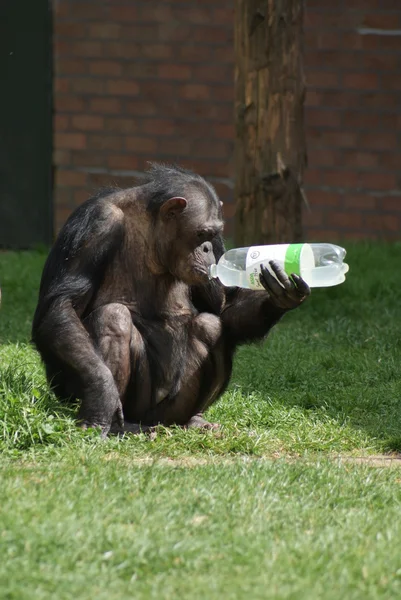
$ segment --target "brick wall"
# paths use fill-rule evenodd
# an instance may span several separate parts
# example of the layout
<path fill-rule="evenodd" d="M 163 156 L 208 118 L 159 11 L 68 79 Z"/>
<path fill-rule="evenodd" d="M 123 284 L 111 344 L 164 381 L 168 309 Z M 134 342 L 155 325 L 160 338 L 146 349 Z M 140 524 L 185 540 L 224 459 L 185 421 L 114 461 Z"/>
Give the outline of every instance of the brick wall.
<path fill-rule="evenodd" d="M 75 206 L 101 185 L 131 185 L 146 167 L 148 160 L 174 161 L 194 169 L 212 181 L 225 203 L 225 215 L 230 225 L 234 210 L 232 199 L 234 131 L 233 98 L 233 0 L 227 0 L 54 0 L 55 82 L 55 138 L 54 142 L 56 231 Z M 307 86 L 306 114 L 309 167 L 305 178 L 311 211 L 305 211 L 305 237 L 312 239 L 335 239 L 345 237 L 398 237 L 400 228 L 401 204 L 401 35 L 386 35 L 391 30 L 401 29 L 401 7 L 398 0 L 354 0 L 346 6 L 345 1 L 309 0 L 305 22 L 305 49 Z"/>
<path fill-rule="evenodd" d="M 306 102 L 306 116 L 309 166 L 306 179 L 311 212 L 304 211 L 308 235 L 313 239 L 342 237 L 363 238 L 399 238 L 401 226 L 401 2 L 397 0 L 356 0 L 333 2 L 326 0 L 309 0 L 305 23 L 305 60 L 308 91 Z"/>

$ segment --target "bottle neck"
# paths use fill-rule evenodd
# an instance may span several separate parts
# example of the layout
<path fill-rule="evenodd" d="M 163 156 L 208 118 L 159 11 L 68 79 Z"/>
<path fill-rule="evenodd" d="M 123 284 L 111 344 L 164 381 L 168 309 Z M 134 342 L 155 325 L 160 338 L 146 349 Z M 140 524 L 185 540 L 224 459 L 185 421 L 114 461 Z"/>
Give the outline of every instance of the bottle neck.
<path fill-rule="evenodd" d="M 213 264 L 208 267 L 208 274 L 210 279 L 218 277 L 217 276 L 217 264 Z"/>

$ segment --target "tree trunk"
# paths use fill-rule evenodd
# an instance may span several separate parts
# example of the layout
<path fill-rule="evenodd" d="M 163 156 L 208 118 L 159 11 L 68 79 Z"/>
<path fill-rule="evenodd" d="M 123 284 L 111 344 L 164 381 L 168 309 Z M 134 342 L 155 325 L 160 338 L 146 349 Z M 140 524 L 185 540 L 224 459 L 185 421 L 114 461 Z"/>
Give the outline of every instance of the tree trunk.
<path fill-rule="evenodd" d="M 235 246 L 301 241 L 302 236 L 302 177 L 306 161 L 303 109 L 305 91 L 302 56 L 303 47 L 303 0 L 236 0 L 235 50 L 236 60 L 236 187 Z"/>

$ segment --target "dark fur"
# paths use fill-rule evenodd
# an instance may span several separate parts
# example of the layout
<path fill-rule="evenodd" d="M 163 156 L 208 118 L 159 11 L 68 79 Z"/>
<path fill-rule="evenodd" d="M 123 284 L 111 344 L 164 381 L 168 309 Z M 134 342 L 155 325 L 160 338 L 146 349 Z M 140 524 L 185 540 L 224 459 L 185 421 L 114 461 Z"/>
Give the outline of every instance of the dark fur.
<path fill-rule="evenodd" d="M 192 422 L 195 415 L 204 410 L 222 394 L 230 379 L 236 345 L 262 339 L 286 311 L 299 305 L 310 291 L 301 279 L 297 287 L 273 264 L 281 284 L 267 273 L 262 277 L 266 292 L 223 287 L 217 280 L 209 281 L 204 274 L 207 264 L 219 259 L 224 252 L 223 238 L 217 231 L 221 220 L 220 203 L 212 186 L 198 175 L 180 168 L 153 165 L 144 184 L 127 190 L 109 190 L 88 200 L 73 213 L 61 231 L 49 255 L 43 271 L 38 302 L 31 334 L 46 366 L 48 378 L 59 397 L 81 398 L 80 420 L 87 426 L 99 425 L 107 433 L 114 417 L 123 427 L 123 419 L 149 426 L 157 423 L 185 425 Z M 186 198 L 188 203 L 184 208 L 174 200 L 170 211 L 170 198 Z M 206 232 L 198 231 L 205 222 Z"/>

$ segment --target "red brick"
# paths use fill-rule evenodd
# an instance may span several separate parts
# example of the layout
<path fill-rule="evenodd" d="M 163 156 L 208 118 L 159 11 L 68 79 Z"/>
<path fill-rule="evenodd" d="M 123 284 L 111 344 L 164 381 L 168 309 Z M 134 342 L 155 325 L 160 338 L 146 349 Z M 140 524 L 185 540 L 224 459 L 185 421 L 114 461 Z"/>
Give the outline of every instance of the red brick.
<path fill-rule="evenodd" d="M 214 102 L 215 101 L 222 102 L 226 102 L 230 104 L 234 102 L 234 90 L 233 86 L 227 85 L 216 85 L 211 88 L 210 94 Z"/>
<path fill-rule="evenodd" d="M 401 83 L 399 73 L 397 73 L 392 74 L 383 74 L 381 78 L 381 85 L 384 90 L 401 91 Z M 401 41 L 400 43 L 400 48 L 401 46 Z"/>
<path fill-rule="evenodd" d="M 316 206 L 334 206 L 339 207 L 342 205 L 343 199 L 342 195 L 334 192 L 323 190 L 308 190 L 306 194 L 309 203 L 311 207 Z"/>
<path fill-rule="evenodd" d="M 89 25 L 89 37 L 95 39 L 120 39 L 120 34 L 121 28 L 119 24 L 110 22 L 100 22 Z"/>
<path fill-rule="evenodd" d="M 182 167 L 190 169 L 200 174 L 205 177 L 227 177 L 229 169 L 226 162 L 211 160 L 210 161 L 191 158 L 182 157 L 180 160 L 180 164 Z"/>
<path fill-rule="evenodd" d="M 376 172 L 359 172 L 358 176 L 358 180 L 359 186 L 365 189 L 380 190 L 389 190 L 393 189 L 397 187 L 397 181 L 396 174 L 392 173 Z"/>
<path fill-rule="evenodd" d="M 222 46 L 216 46 L 211 49 L 211 54 L 214 61 L 223 63 L 234 64 L 234 56 L 233 49 L 231 44 L 227 44 Z"/>
<path fill-rule="evenodd" d="M 331 32 L 326 30 L 320 31 L 317 37 L 318 49 L 336 49 L 343 46 L 342 39 L 342 35 L 340 31 Z"/>
<path fill-rule="evenodd" d="M 309 167 L 306 171 L 304 176 L 304 180 L 306 185 L 319 185 L 321 182 L 321 177 L 322 171 L 316 168 L 313 168 Z"/>
<path fill-rule="evenodd" d="M 337 87 L 339 82 L 338 73 L 329 71 L 308 69 L 306 76 L 306 80 L 307 86 L 318 88 L 333 88 Z"/>
<path fill-rule="evenodd" d="M 332 228 L 331 229 L 317 228 L 308 228 L 308 240 L 312 241 L 321 242 L 326 242 L 324 241 L 332 242 L 343 238 L 343 232 L 340 233 L 339 231 Z"/>
<path fill-rule="evenodd" d="M 218 139 L 226 140 L 234 142 L 235 136 L 235 131 L 234 118 L 232 123 L 222 124 L 218 124 L 213 127 L 213 131 L 211 133 Z"/>
<path fill-rule="evenodd" d="M 71 82 L 71 87 L 73 91 L 77 94 L 82 94 L 86 95 L 95 94 L 100 94 L 104 93 L 104 81 L 100 79 L 93 79 L 85 77 L 80 78 L 74 78 Z"/>
<path fill-rule="evenodd" d="M 104 125 L 104 121 L 103 117 L 90 115 L 81 114 L 83 115 L 77 115 L 72 117 L 72 125 L 74 129 L 85 131 L 92 131 L 101 130 Z"/>
<path fill-rule="evenodd" d="M 208 85 L 204 85 L 199 83 L 188 83 L 188 84 L 181 86 L 181 91 L 180 95 L 184 98 L 191 100 L 208 100 L 210 97 L 210 88 Z"/>
<path fill-rule="evenodd" d="M 103 56 L 108 59 L 119 58 L 125 59 L 125 60 L 138 58 L 141 54 L 142 51 L 140 46 L 137 42 L 125 41 L 112 41 L 103 43 Z"/>
<path fill-rule="evenodd" d="M 92 98 L 90 101 L 90 110 L 97 113 L 104 114 L 115 114 L 121 112 L 121 103 L 119 99 L 113 98 Z"/>
<path fill-rule="evenodd" d="M 158 77 L 159 67 L 158 62 L 133 62 L 123 62 L 123 75 L 125 78 L 144 79 L 153 79 Z"/>
<path fill-rule="evenodd" d="M 105 167 L 107 163 L 107 157 L 103 154 L 102 150 L 97 151 L 93 149 L 87 150 L 76 150 L 72 152 L 72 164 L 79 167 Z"/>
<path fill-rule="evenodd" d="M 139 19 L 144 22 L 170 22 L 174 19 L 174 15 L 171 6 L 165 5 L 161 3 L 146 3 L 139 8 Z"/>
<path fill-rule="evenodd" d="M 122 6 L 119 2 L 115 5 L 111 4 L 107 7 L 108 13 L 108 17 L 111 21 L 115 21 L 124 23 L 128 21 L 132 21 L 137 22 L 138 18 L 139 11 L 137 6 L 132 5 Z"/>
<path fill-rule="evenodd" d="M 107 135 L 103 134 L 92 134 L 88 135 L 88 139 L 87 144 L 88 148 L 99 150 L 115 150 L 120 151 L 123 147 L 124 139 L 122 136 L 114 135 Z"/>
<path fill-rule="evenodd" d="M 175 131 L 174 123 L 168 119 L 145 119 L 141 121 L 141 128 L 142 132 L 146 134 L 161 135 L 174 135 Z"/>
<path fill-rule="evenodd" d="M 343 74 L 343 84 L 346 88 L 365 89 L 375 89 L 379 87 L 378 75 L 374 73 L 367 73 L 347 73 Z"/>
<path fill-rule="evenodd" d="M 70 38 L 82 38 L 86 36 L 87 30 L 87 25 L 81 22 L 61 21 L 55 18 L 54 23 L 54 35 L 59 36 Z"/>
<path fill-rule="evenodd" d="M 56 186 L 69 186 L 74 187 L 82 185 L 85 185 L 86 181 L 86 173 L 73 170 L 67 170 L 58 168 L 56 172 Z"/>
<path fill-rule="evenodd" d="M 194 145 L 191 140 L 186 139 L 182 138 L 169 138 L 160 138 L 157 145 L 158 152 L 160 152 L 160 154 L 172 157 L 176 157 L 179 155 L 182 157 L 190 156 L 194 156 L 194 160 L 196 160 L 195 156 L 192 151 Z"/>
<path fill-rule="evenodd" d="M 209 64 L 205 65 L 198 65 L 193 67 L 193 77 L 194 81 L 199 82 L 219 82 L 217 83 L 234 81 L 234 69 L 232 66 L 228 67 L 226 65 L 216 64 Z"/>
<path fill-rule="evenodd" d="M 308 165 L 316 167 L 317 166 L 330 166 L 332 167 L 341 164 L 341 154 L 340 150 L 337 150 L 326 148 L 315 147 L 311 146 L 308 151 Z"/>
<path fill-rule="evenodd" d="M 55 94 L 62 93 L 68 93 L 70 90 L 70 80 L 71 79 L 58 77 L 55 81 L 54 86 L 54 90 Z"/>
<path fill-rule="evenodd" d="M 105 119 L 104 131 L 111 132 L 121 134 L 126 134 L 124 135 L 135 133 L 138 131 L 138 124 L 137 120 L 128 118 L 120 117 L 109 117 Z"/>
<path fill-rule="evenodd" d="M 312 208 L 310 211 L 306 210 L 303 215 L 303 224 L 307 227 L 317 227 L 321 226 L 325 224 L 325 215 L 326 215 L 325 211 L 320 209 Z"/>
<path fill-rule="evenodd" d="M 186 65 L 174 64 L 167 63 L 159 65 L 158 72 L 159 77 L 163 79 L 178 80 L 187 80 L 191 79 L 192 72 L 190 67 Z"/>
<path fill-rule="evenodd" d="M 396 15 L 390 13 L 384 14 L 386 13 L 375 13 L 371 14 L 365 15 L 361 23 L 362 27 L 378 29 L 393 29 L 398 27 L 399 21 Z"/>
<path fill-rule="evenodd" d="M 322 103 L 320 101 L 321 97 L 320 93 L 313 89 L 307 89 L 306 91 L 305 106 L 307 108 L 313 106 L 318 106 Z M 308 112 L 305 113 L 308 114 Z"/>
<path fill-rule="evenodd" d="M 126 155 L 121 154 L 117 155 L 112 155 L 108 157 L 108 165 L 110 169 L 121 170 L 136 170 L 140 169 L 140 162 L 137 156 L 129 154 Z"/>
<path fill-rule="evenodd" d="M 102 54 L 102 45 L 100 42 L 90 41 L 75 41 L 73 42 L 71 51 L 74 56 L 83 58 L 96 57 L 100 57 Z"/>
<path fill-rule="evenodd" d="M 348 229 L 359 229 L 362 224 L 362 217 L 361 213 L 357 212 L 336 212 L 332 211 L 329 216 L 328 221 L 332 227 L 336 227 Z"/>
<path fill-rule="evenodd" d="M 373 133 L 362 133 L 360 136 L 360 148 L 368 148 L 378 150 L 391 150 L 397 148 L 397 137 L 396 132 L 379 132 Z"/>
<path fill-rule="evenodd" d="M 387 211 L 392 211 L 396 212 L 401 211 L 401 195 L 396 196 L 390 196 L 382 197 L 377 199 L 378 208 Z"/>
<path fill-rule="evenodd" d="M 186 63 L 206 63 L 210 60 L 212 55 L 212 51 L 211 47 L 204 45 L 199 45 L 195 46 L 190 43 L 181 43 L 178 47 L 174 48 L 174 52 L 177 60 L 182 61 Z M 214 57 L 214 51 L 213 53 L 213 59 Z"/>
<path fill-rule="evenodd" d="M 86 188 L 82 188 L 84 189 L 78 189 L 74 190 L 73 195 L 74 206 L 78 206 L 88 199 L 91 195 Z"/>
<path fill-rule="evenodd" d="M 122 75 L 123 69 L 122 64 L 116 61 L 109 61 L 89 61 L 89 72 L 93 75 L 98 75 L 105 76 L 109 75 L 113 76 L 118 77 Z"/>
<path fill-rule="evenodd" d="M 55 144 L 55 148 L 68 149 L 84 149 L 86 146 L 86 136 L 81 133 L 60 133 L 56 132 L 54 138 Z"/>
<path fill-rule="evenodd" d="M 345 128 L 356 129 L 376 129 L 380 127 L 380 117 L 379 113 L 363 112 L 355 110 L 353 111 L 345 111 L 343 115 L 343 125 Z"/>
<path fill-rule="evenodd" d="M 374 210 L 376 207 L 376 198 L 367 194 L 355 194 L 357 193 L 348 194 L 348 193 L 344 195 L 344 205 L 346 208 L 362 210 Z"/>
<path fill-rule="evenodd" d="M 380 160 L 380 156 L 378 153 L 370 152 L 365 152 L 357 150 L 354 151 L 343 151 L 343 164 L 348 167 L 357 168 L 378 168 Z"/>
<path fill-rule="evenodd" d="M 197 158 L 208 158 L 225 159 L 228 154 L 228 147 L 226 143 L 210 139 L 202 139 L 196 141 L 193 146 L 192 155 Z"/>
<path fill-rule="evenodd" d="M 358 98 L 360 106 L 360 108 L 372 108 L 382 110 L 383 106 L 386 107 L 386 110 L 397 109 L 398 103 L 397 95 L 388 93 L 384 93 L 376 91 L 369 93 L 364 93 L 359 95 L 355 94 Z"/>
<path fill-rule="evenodd" d="M 380 36 L 380 49 L 387 50 L 389 50 L 399 52 L 400 46 L 400 40 L 399 36 Z"/>
<path fill-rule="evenodd" d="M 157 44 L 154 43 L 150 44 L 142 44 L 140 49 L 141 55 L 142 53 L 143 58 L 158 59 L 166 60 L 172 58 L 172 47 L 166 44 Z"/>
<path fill-rule="evenodd" d="M 234 5 L 233 7 L 230 2 L 229 5 L 224 7 L 219 7 L 213 8 L 213 12 L 212 23 L 217 25 L 230 26 L 234 21 Z"/>
<path fill-rule="evenodd" d="M 120 79 L 114 80 L 108 80 L 106 83 L 106 93 L 111 95 L 122 96 L 136 96 L 139 91 L 139 86 L 137 82 Z"/>
<path fill-rule="evenodd" d="M 69 150 L 59 149 L 55 149 L 53 152 L 53 161 L 54 165 L 59 166 L 67 166 L 71 164 L 71 153 Z"/>
<path fill-rule="evenodd" d="M 127 115 L 142 116 L 150 116 L 157 115 L 159 109 L 156 102 L 140 100 L 130 101 L 125 102 L 125 112 Z"/>
<path fill-rule="evenodd" d="M 85 100 L 76 96 L 72 95 L 55 95 L 55 111 L 61 113 L 71 113 L 82 112 L 85 108 Z"/>
<path fill-rule="evenodd" d="M 171 24 L 161 25 L 157 23 L 129 23 L 122 26 L 120 39 L 134 40 L 139 43 L 147 43 L 153 40 L 157 41 L 162 38 L 165 41 L 170 41 L 171 35 L 167 35 L 161 30 L 167 28 L 170 32 Z"/>
<path fill-rule="evenodd" d="M 160 151 L 159 145 L 157 144 L 156 140 L 149 137 L 131 136 L 127 136 L 125 139 L 125 146 L 128 151 L 138 152 L 142 154 L 151 153 L 155 152 L 157 148 Z"/>
<path fill-rule="evenodd" d="M 352 188 L 357 186 L 358 180 L 358 173 L 353 170 L 344 170 L 328 169 L 322 172 L 322 181 L 324 185 L 339 187 Z"/>
<path fill-rule="evenodd" d="M 364 226 L 368 229 L 379 231 L 390 232 L 399 232 L 401 228 L 400 225 L 400 219 L 396 215 L 382 214 L 367 215 L 364 218 Z"/>
<path fill-rule="evenodd" d="M 371 52 L 362 52 L 360 58 L 360 62 L 359 67 L 367 70 L 384 72 L 382 71 L 397 71 L 400 66 L 400 57 L 396 54 L 385 53 Z"/>
<path fill-rule="evenodd" d="M 341 125 L 342 117 L 342 112 L 334 110 L 316 109 L 309 108 L 306 112 L 306 124 L 308 125 L 326 127 L 338 127 Z"/>
<path fill-rule="evenodd" d="M 53 124 L 54 130 L 59 132 L 68 130 L 69 124 L 69 118 L 67 115 L 59 114 L 56 113 L 53 118 Z"/>
<path fill-rule="evenodd" d="M 73 195 L 73 191 L 72 188 L 66 187 L 56 187 L 54 194 L 54 201 L 58 212 L 61 207 L 65 207 L 70 206 Z"/>
<path fill-rule="evenodd" d="M 57 2 L 57 15 L 68 17 L 78 21 L 83 20 L 93 20 L 94 16 L 94 1 L 88 2 L 82 1 L 76 2 Z M 105 5 L 101 2 L 96 2 L 96 18 L 100 19 L 106 16 Z"/>
<path fill-rule="evenodd" d="M 57 76 L 70 75 L 84 74 L 87 70 L 87 66 L 86 62 L 81 60 L 75 59 L 66 59 L 56 58 L 55 63 L 55 69 Z"/>
<path fill-rule="evenodd" d="M 171 83 L 163 81 L 140 81 L 140 94 L 142 102 L 156 101 L 158 108 L 158 110 L 163 109 L 163 104 L 168 105 L 172 104 L 174 99 L 177 97 L 177 88 Z M 169 99 L 169 101 L 161 102 L 161 99 Z"/>
<path fill-rule="evenodd" d="M 393 170 L 396 172 L 401 173 L 401 156 L 400 152 L 380 152 L 380 167 L 381 167 L 387 170 Z"/>
<path fill-rule="evenodd" d="M 401 116 L 396 117 L 398 116 L 395 114 L 387 113 L 383 113 L 380 117 L 380 124 L 381 128 L 394 130 L 398 128 L 400 123 L 401 126 Z"/>
<path fill-rule="evenodd" d="M 350 148 L 358 146 L 358 136 L 356 133 L 350 132 L 346 130 L 336 132 L 334 131 L 327 131 L 323 133 L 322 137 L 326 145 L 342 148 Z"/>

